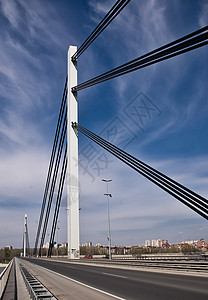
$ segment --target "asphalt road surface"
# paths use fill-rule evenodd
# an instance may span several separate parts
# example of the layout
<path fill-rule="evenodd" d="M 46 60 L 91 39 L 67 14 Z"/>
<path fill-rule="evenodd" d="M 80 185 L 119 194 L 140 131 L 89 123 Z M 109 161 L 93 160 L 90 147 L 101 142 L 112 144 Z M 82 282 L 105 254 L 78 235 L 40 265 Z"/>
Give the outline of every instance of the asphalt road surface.
<path fill-rule="evenodd" d="M 201 299 L 199 300 L 208 299 L 208 277 L 203 277 L 162 273 L 149 272 L 134 270 L 129 270 L 110 267 L 102 267 L 79 264 L 59 262 L 37 259 L 28 259 L 29 261 L 68 277 L 93 287 L 125 299 L 149 300 L 156 299 L 166 299 L 170 300 L 172 299 L 182 300 Z"/>

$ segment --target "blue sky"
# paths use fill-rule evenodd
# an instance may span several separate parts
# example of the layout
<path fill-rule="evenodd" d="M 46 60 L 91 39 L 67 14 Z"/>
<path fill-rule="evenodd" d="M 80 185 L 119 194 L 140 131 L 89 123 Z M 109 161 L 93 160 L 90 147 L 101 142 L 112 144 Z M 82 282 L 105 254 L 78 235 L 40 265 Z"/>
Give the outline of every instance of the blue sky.
<path fill-rule="evenodd" d="M 0 247 L 10 244 L 16 247 L 21 247 L 22 241 L 24 213 L 28 214 L 30 242 L 33 246 L 35 238 L 49 161 L 66 74 L 67 52 L 69 45 L 80 45 L 112 6 L 115 1 L 52 1 L 0 0 L 0 7 L 0 177 Z M 125 150 L 207 198 L 208 167 L 207 138 L 208 118 L 207 84 L 208 74 L 208 63 L 207 46 L 192 52 L 79 92 L 79 121 L 82 125 L 119 145 Z M 79 143 L 80 159 L 80 231 L 81 242 L 107 243 L 107 211 L 103 178 L 111 178 L 110 191 L 113 195 L 111 199 L 111 210 L 112 244 L 143 244 L 146 239 L 160 238 L 175 242 L 185 239 L 199 239 L 203 237 L 208 241 L 208 226 L 205 220 L 132 170 L 91 143 L 84 137 L 80 135 Z M 204 0 L 196 1 L 132 0 L 123 11 L 78 60 L 78 77 L 80 83 L 202 27 L 207 25 L 208 13 L 208 1 Z M 63 243 L 66 239 L 66 199 L 64 195 L 59 220 L 59 238 Z M 135 103 L 144 103 L 151 108 L 149 116 L 145 111 L 142 120 L 131 113 Z M 90 156 L 86 149 L 93 151 L 93 156 Z M 83 172 L 87 165 L 89 172 Z"/>

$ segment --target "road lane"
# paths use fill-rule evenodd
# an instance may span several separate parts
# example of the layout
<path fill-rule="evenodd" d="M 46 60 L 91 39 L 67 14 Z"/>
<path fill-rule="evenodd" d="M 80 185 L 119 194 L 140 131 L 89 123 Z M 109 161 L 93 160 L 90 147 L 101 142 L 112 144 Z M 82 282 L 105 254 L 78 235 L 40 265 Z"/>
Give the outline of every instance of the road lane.
<path fill-rule="evenodd" d="M 115 276 L 116 277 L 123 278 L 128 279 L 126 278 L 128 277 L 114 274 L 111 274 L 103 272 L 102 274 L 110 276 Z"/>
<path fill-rule="evenodd" d="M 208 299 L 208 278 L 192 276 L 169 274 L 148 272 L 144 272 L 136 270 L 127 270 L 109 267 L 101 267 L 77 264 L 73 263 L 74 264 L 37 259 L 30 259 L 29 261 L 54 271 L 95 288 L 100 289 L 126 299 L 142 299 L 140 300 L 163 299 L 195 299 Z"/>

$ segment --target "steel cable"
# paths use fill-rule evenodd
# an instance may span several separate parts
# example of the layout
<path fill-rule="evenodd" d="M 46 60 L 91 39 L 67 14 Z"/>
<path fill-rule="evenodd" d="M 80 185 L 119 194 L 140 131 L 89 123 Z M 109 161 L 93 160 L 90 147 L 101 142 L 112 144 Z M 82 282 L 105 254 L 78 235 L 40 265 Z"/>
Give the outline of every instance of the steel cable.
<path fill-rule="evenodd" d="M 120 66 L 113 69 L 93 78 L 82 83 L 72 88 L 72 91 L 75 92 L 89 87 L 97 84 L 114 78 L 137 70 L 165 60 L 182 54 L 193 50 L 208 44 L 208 26 L 200 29 L 186 36 L 168 44 L 135 59 Z"/>
<path fill-rule="evenodd" d="M 142 175 L 147 174 L 151 176 L 159 182 L 163 184 L 167 187 L 172 189 L 175 193 L 175 190 L 178 194 L 178 195 L 183 197 L 191 203 L 195 205 L 207 213 L 208 211 L 206 208 L 207 208 L 207 205 L 202 202 L 191 195 L 185 192 L 181 189 L 168 182 L 168 181 L 164 179 L 160 176 L 156 174 L 154 174 L 151 170 L 150 172 L 147 168 L 141 167 L 141 165 L 137 162 L 132 162 L 134 161 L 127 156 L 129 156 L 128 153 L 127 153 L 120 149 L 116 147 L 111 147 L 107 141 L 103 141 L 102 138 L 94 136 L 94 134 L 91 135 L 88 130 L 82 128 L 81 130 L 83 130 L 89 135 L 88 137 L 92 136 L 94 139 L 98 138 L 101 144 L 107 147 L 112 151 L 114 151 L 123 157 L 130 163 L 134 166 L 138 167 L 139 169 L 140 170 L 144 172 Z M 198 203 L 195 203 L 192 199 L 196 201 Z M 134 160 L 138 160 L 134 158 Z M 154 171 L 158 173 L 156 170 Z M 117 148 L 116 151 L 115 148 Z M 169 180 L 171 180 L 170 177 Z M 117 150 L 118 149 L 119 149 L 119 151 Z M 123 154 L 124 152 L 124 156 Z"/>
<path fill-rule="evenodd" d="M 55 135 L 52 151 L 50 160 L 47 178 L 45 188 L 42 205 L 41 210 L 38 227 L 36 237 L 34 250 L 33 254 L 36 255 L 37 251 L 37 247 L 39 239 L 44 214 L 47 197 L 50 183 L 53 166 L 59 137 L 61 126 L 63 118 L 64 109 L 66 104 L 67 92 L 67 77 L 66 80 L 63 94 L 62 99 L 61 106 L 58 119 Z"/>
<path fill-rule="evenodd" d="M 46 231 L 48 223 L 50 212 L 55 187 L 57 178 L 60 161 L 63 147 L 64 142 L 66 133 L 67 125 L 67 112 L 65 112 L 64 122 L 63 123 L 62 130 L 61 134 L 60 141 L 57 153 L 55 165 L 53 175 L 50 191 L 47 208 L 45 218 L 40 245 L 39 254 L 41 257 L 41 249 L 43 245 L 45 238 Z"/>
<path fill-rule="evenodd" d="M 207 209 L 208 209 L 208 200 L 200 195 L 187 188 L 169 177 L 157 170 L 153 168 L 147 164 L 136 158 L 131 155 L 123 150 L 119 148 L 107 141 L 106 141 L 100 137 L 90 131 L 79 124 L 77 124 L 78 128 L 84 130 L 88 133 L 94 136 L 94 137 L 98 137 L 102 142 L 106 143 L 111 147 L 112 147 L 116 150 L 122 154 L 126 155 L 130 159 L 134 162 L 141 166 L 147 171 L 151 172 L 151 174 L 155 174 L 158 175 L 166 181 L 164 182 L 168 182 L 168 181 L 179 188 L 179 191 L 184 192 L 186 196 L 190 196 L 194 197 L 191 199 L 199 198 L 197 199 L 201 202 L 198 202 Z"/>
<path fill-rule="evenodd" d="M 63 190 L 66 173 L 67 167 L 67 145 L 65 148 L 65 152 L 63 161 L 62 165 L 61 176 L 60 178 L 58 191 L 54 215 L 52 226 L 51 234 L 50 238 L 48 256 L 50 257 L 52 253 L 52 251 L 54 240 L 56 230 L 58 230 L 57 228 L 57 224 L 59 213 Z M 57 242 L 58 244 L 58 241 Z M 57 246 L 58 248 L 58 245 Z"/>
<path fill-rule="evenodd" d="M 85 128 L 80 125 L 76 125 L 78 126 L 78 130 L 95 142 L 101 146 L 115 156 L 124 162 L 142 175 L 157 185 L 170 194 L 183 203 L 202 216 L 208 220 L 207 213 L 207 205 L 208 201 L 204 198 L 179 184 L 175 181 L 163 174 L 145 164 L 138 160 L 136 158 L 132 159 L 133 157 L 124 151 L 115 146 L 101 138 Z M 201 201 L 195 197 L 192 196 L 195 195 L 199 197 L 197 198 L 202 198 L 205 202 L 205 203 Z M 186 192 L 187 189 L 193 195 L 191 195 Z M 141 163 L 147 167 L 141 166 Z M 164 178 L 168 178 L 168 180 L 162 178 L 162 175 Z M 178 187 L 183 187 L 184 190 L 180 188 Z M 161 174 L 161 176 L 156 174 Z M 151 171 L 154 170 L 154 173 Z"/>
<path fill-rule="evenodd" d="M 97 26 L 89 36 L 78 49 L 76 53 L 72 56 L 72 61 L 75 61 L 92 43 L 102 32 L 115 18 L 123 9 L 130 1 L 131 0 L 118 0 Z"/>

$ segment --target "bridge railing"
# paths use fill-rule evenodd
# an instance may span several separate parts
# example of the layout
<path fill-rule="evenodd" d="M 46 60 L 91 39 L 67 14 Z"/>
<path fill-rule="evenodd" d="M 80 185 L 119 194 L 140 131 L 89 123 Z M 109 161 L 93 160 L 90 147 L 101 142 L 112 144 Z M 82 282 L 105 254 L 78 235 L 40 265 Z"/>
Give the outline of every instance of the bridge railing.
<path fill-rule="evenodd" d="M 0 299 L 3 299 L 1 298 L 5 290 L 7 284 L 11 269 L 13 264 L 13 260 L 10 261 L 10 262 L 3 271 L 0 275 Z"/>

